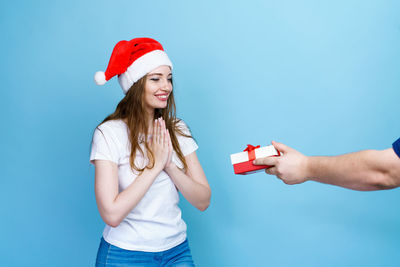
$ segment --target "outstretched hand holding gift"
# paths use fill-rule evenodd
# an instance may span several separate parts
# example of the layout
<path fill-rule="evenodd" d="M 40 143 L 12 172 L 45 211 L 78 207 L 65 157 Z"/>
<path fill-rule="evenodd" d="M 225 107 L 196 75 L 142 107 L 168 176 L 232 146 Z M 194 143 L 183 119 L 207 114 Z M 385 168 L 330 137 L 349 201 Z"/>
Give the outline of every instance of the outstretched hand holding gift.
<path fill-rule="evenodd" d="M 264 171 L 268 174 L 274 175 L 281 179 L 284 183 L 289 184 L 296 184 L 305 182 L 307 179 L 307 157 L 302 154 L 294 149 L 287 146 L 281 143 L 276 142 L 272 140 L 272 144 L 277 151 L 281 152 L 281 156 L 277 157 L 267 157 L 253 160 L 254 165 L 267 165 L 272 166 Z"/>
<path fill-rule="evenodd" d="M 282 152 L 282 156 L 278 157 L 255 159 L 253 163 L 256 165 L 268 165 L 273 166 L 266 170 L 267 174 L 275 175 L 287 184 L 296 184 L 311 180 L 322 183 L 335 185 L 355 190 L 366 191 L 375 190 L 390 189 L 395 188 L 400 186 L 400 138 L 392 144 L 392 148 L 381 150 L 366 150 L 335 156 L 306 156 L 292 148 L 277 142 L 272 142 L 272 144 L 278 151 Z"/>

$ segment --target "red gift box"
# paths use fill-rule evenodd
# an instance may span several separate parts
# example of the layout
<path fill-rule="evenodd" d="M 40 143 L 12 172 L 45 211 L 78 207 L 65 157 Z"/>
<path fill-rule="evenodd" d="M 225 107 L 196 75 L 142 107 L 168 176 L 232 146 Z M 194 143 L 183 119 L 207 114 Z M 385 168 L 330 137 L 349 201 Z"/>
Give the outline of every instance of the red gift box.
<path fill-rule="evenodd" d="M 245 175 L 261 171 L 271 166 L 266 165 L 255 165 L 251 162 L 256 159 L 272 156 L 279 156 L 280 152 L 275 149 L 273 145 L 263 147 L 257 146 L 255 147 L 251 145 L 247 145 L 247 147 L 244 151 L 239 153 L 231 154 L 231 160 L 234 170 L 235 174 Z"/>

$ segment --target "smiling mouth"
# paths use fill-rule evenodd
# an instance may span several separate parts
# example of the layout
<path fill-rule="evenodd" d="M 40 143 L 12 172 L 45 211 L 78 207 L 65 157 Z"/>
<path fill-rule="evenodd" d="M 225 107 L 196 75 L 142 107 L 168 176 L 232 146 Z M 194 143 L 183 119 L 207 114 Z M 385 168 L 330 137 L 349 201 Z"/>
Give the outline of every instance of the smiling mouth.
<path fill-rule="evenodd" d="M 169 95 L 155 95 L 157 98 L 163 101 L 167 100 Z"/>

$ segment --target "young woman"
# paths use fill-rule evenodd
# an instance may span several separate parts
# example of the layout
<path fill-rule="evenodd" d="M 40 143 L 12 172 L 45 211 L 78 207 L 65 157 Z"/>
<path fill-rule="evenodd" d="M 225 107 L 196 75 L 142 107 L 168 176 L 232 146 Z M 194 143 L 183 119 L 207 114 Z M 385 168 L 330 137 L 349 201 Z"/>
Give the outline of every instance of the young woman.
<path fill-rule="evenodd" d="M 95 76 L 96 83 L 101 85 L 116 75 L 123 90 L 126 95 L 119 103 L 114 113 L 108 116 L 94 131 L 90 160 L 95 166 L 95 193 L 99 212 L 106 225 L 97 255 L 96 266 L 194 266 L 186 235 L 186 225 L 181 216 L 178 190 L 195 207 L 203 212 L 209 206 L 211 193 L 206 177 L 196 155 L 197 146 L 184 122 L 175 117 L 175 106 L 172 82 L 172 64 L 160 44 L 151 38 L 136 38 L 129 41 L 120 41 L 114 48 L 106 72 L 97 72 Z"/>

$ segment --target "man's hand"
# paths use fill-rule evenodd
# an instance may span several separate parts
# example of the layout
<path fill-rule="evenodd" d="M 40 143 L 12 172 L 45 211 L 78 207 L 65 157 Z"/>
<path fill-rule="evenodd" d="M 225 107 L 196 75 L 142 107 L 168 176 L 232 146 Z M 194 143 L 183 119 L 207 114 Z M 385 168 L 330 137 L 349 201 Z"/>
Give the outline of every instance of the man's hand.
<path fill-rule="evenodd" d="M 276 142 L 272 140 L 272 145 L 279 151 L 280 151 L 282 155 L 278 157 L 267 157 L 259 159 L 254 160 L 252 164 L 259 165 L 267 165 L 272 166 L 264 171 L 268 174 L 274 175 L 281 179 L 285 184 L 298 184 L 307 181 L 308 172 L 308 168 L 307 163 L 308 158 L 304 155 L 294 149 L 287 146 L 281 143 Z"/>

